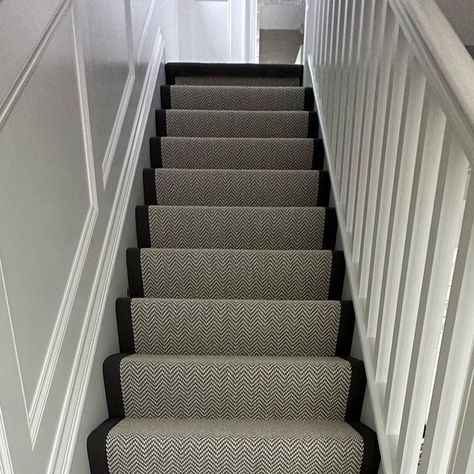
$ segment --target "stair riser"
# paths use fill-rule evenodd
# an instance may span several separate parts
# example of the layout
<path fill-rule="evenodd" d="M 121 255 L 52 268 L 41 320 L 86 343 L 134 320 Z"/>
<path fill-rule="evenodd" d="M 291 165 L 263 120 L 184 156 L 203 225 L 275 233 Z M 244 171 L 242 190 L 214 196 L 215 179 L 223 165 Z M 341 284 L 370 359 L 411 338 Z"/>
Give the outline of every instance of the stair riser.
<path fill-rule="evenodd" d="M 161 86 L 161 109 L 209 110 L 239 110 L 262 111 L 314 111 L 314 96 L 311 88 L 280 87 L 268 87 L 208 86 Z"/>
<path fill-rule="evenodd" d="M 132 353 L 173 355 L 288 356 L 309 356 L 324 357 L 349 355 L 354 327 L 354 314 L 350 302 L 327 301 L 323 302 L 305 302 L 198 300 L 167 300 L 119 298 L 116 305 L 121 353 Z"/>
<path fill-rule="evenodd" d="M 234 138 L 226 139 L 213 137 L 209 138 L 193 137 L 151 137 L 150 142 L 151 168 L 203 169 L 256 169 L 297 170 L 322 169 L 325 155 L 322 139 L 302 139 Z"/>
<path fill-rule="evenodd" d="M 237 85 L 260 86 L 293 86 L 298 87 L 302 85 L 303 71 L 303 67 L 299 65 L 261 65 L 209 63 L 201 63 L 198 65 L 191 63 L 170 63 L 165 66 L 167 84 L 171 85 L 176 84 L 203 85 Z"/>
<path fill-rule="evenodd" d="M 108 358 L 104 364 L 104 375 L 111 417 L 154 418 L 228 419 L 343 420 L 358 420 L 365 387 L 365 377 L 362 363 L 357 361 L 331 358 L 321 359 L 308 358 L 291 360 L 268 358 L 263 359 L 210 357 L 202 358 L 194 356 L 188 358 L 155 356 L 126 356 L 122 354 Z M 121 398 L 117 393 L 117 382 L 120 386 Z"/>
<path fill-rule="evenodd" d="M 274 439 L 257 440 L 255 439 L 223 440 L 210 437 L 203 439 L 172 439 L 144 440 L 132 438 L 125 439 L 121 437 L 114 440 L 110 455 L 111 464 L 114 474 L 147 474 L 151 472 L 190 474 L 284 474 L 290 472 L 294 474 L 324 474 L 333 473 L 356 474 L 360 473 L 358 459 L 362 458 L 363 444 L 352 440 Z M 123 453 L 134 452 L 134 462 Z M 154 471 L 149 471 L 145 466 L 153 466 Z"/>
<path fill-rule="evenodd" d="M 319 251 L 234 251 L 228 250 L 128 249 L 127 256 L 130 296 L 138 297 L 208 299 L 320 300 L 340 299 L 345 266 L 342 252 Z"/>
<path fill-rule="evenodd" d="M 287 249 L 304 250 L 333 249 L 337 228 L 337 223 L 334 209 L 324 208 L 250 208 L 224 207 L 179 207 L 137 206 L 136 211 L 138 246 L 142 248 L 189 248 L 254 249 Z"/>
<path fill-rule="evenodd" d="M 180 110 L 170 109 L 172 110 L 157 110 L 155 114 L 157 136 L 194 137 L 219 137 L 262 138 L 268 137 L 285 138 L 318 138 L 319 124 L 316 112 L 284 112 L 236 111 L 214 111 Z"/>
<path fill-rule="evenodd" d="M 181 206 L 227 206 L 250 207 L 299 207 L 318 206 L 323 207 L 328 204 L 330 185 L 328 172 L 322 171 L 265 171 L 256 170 L 252 171 L 238 170 L 191 170 L 145 169 L 143 174 L 145 197 L 145 204 L 150 205 Z"/>

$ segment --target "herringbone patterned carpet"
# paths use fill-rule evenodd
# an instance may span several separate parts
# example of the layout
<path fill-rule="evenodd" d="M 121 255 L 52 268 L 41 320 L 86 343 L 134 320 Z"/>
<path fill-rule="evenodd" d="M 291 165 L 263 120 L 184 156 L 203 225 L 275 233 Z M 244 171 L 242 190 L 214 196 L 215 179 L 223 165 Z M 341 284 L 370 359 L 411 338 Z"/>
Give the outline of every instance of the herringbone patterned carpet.
<path fill-rule="evenodd" d="M 104 363 L 105 388 L 110 418 L 88 437 L 91 474 L 365 474 L 377 472 L 379 459 L 375 433 L 359 422 L 365 387 L 364 363 L 349 357 L 354 321 L 351 302 L 341 301 L 344 266 L 343 254 L 335 249 L 337 222 L 335 210 L 329 207 L 329 174 L 321 169 L 325 152 L 319 140 L 311 90 L 300 87 L 302 70 L 298 66 L 216 65 L 171 64 L 166 66 L 168 85 L 161 88 L 162 108 L 156 114 L 158 136 L 150 140 L 152 169 L 144 170 L 145 205 L 136 207 L 138 248 L 127 250 L 129 297 L 117 299 L 117 316 L 121 353 L 110 356 Z"/>

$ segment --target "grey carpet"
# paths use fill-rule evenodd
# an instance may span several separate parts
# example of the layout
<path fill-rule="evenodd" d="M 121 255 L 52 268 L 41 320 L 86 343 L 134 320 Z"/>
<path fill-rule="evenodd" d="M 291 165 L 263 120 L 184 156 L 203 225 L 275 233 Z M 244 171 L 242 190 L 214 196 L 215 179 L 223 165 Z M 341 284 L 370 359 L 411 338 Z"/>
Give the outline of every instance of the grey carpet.
<path fill-rule="evenodd" d="M 156 111 L 158 137 L 151 139 L 152 169 L 144 169 L 145 206 L 136 207 L 138 248 L 127 249 L 129 297 L 116 300 L 119 340 L 122 353 L 108 356 L 103 368 L 109 418 L 87 438 L 91 474 L 372 474 L 378 471 L 379 457 L 375 433 L 359 422 L 366 382 L 363 363 L 349 357 L 355 315 L 349 302 L 340 301 L 344 276 L 343 253 L 334 250 L 337 223 L 334 209 L 329 208 L 329 173 L 321 171 L 324 152 L 321 142 L 313 139 L 317 131 L 316 113 L 303 110 L 308 106 L 308 92 L 301 88 L 302 68 L 293 66 L 228 65 L 175 63 L 166 65 L 168 86 L 162 89 L 165 110 Z"/>

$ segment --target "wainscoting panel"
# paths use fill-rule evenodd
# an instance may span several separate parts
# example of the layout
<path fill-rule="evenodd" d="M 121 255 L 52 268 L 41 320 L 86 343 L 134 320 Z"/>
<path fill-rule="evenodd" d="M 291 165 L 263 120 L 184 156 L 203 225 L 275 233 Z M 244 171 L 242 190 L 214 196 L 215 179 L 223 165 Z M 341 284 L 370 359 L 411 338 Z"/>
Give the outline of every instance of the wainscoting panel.
<path fill-rule="evenodd" d="M 0 167 L 0 193 L 2 205 L 0 209 L 0 251 L 15 340 L 30 423 L 36 422 L 37 392 L 41 390 L 39 377 L 47 360 L 51 337 L 63 321 L 67 320 L 82 268 L 81 262 L 91 236 L 95 203 L 94 183 L 89 183 L 87 158 L 83 139 L 71 12 L 69 8 L 65 11 L 0 131 L 0 148 L 3 152 Z"/>
<path fill-rule="evenodd" d="M 85 448 L 85 438 L 80 437 L 79 426 L 83 418 L 85 399 L 104 311 L 109 316 L 108 296 L 118 248 L 145 129 L 152 124 L 148 121 L 158 73 L 162 68 L 164 57 L 159 11 L 164 0 L 63 0 L 41 0 L 35 2 L 3 0 L 0 4 L 0 59 L 2 66 L 0 85 L 0 336 L 2 383 L 0 389 L 0 473 L 5 474 L 34 472 L 65 474 L 70 472 L 74 453 Z M 136 57 L 140 49 L 147 61 L 137 74 Z M 89 471 L 86 460 L 82 459 L 73 467 L 83 474 Z"/>
<path fill-rule="evenodd" d="M 69 4 L 68 0 L 23 0 L 7 0 L 0 2 L 0 62 L 1 66 L 0 83 L 0 105 L 7 97 L 7 93 L 21 76 L 21 70 L 28 67 L 31 57 L 35 55 L 49 35 L 57 20 L 62 14 L 63 8 Z"/>
<path fill-rule="evenodd" d="M 93 0 L 85 0 L 80 11 L 81 19 L 84 25 L 82 36 L 91 125 L 93 150 L 95 159 L 102 166 L 97 176 L 102 176 L 104 187 L 107 180 L 114 157 L 124 118 L 132 90 L 134 78 L 133 64 L 130 63 L 128 0 L 101 0 L 101 8 L 97 8 L 97 2 Z"/>

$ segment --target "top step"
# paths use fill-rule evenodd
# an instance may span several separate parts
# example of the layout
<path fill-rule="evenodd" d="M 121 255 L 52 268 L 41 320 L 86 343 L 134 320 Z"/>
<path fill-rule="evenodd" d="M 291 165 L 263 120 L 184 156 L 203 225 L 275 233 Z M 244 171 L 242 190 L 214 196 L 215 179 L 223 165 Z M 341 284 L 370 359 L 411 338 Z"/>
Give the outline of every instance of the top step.
<path fill-rule="evenodd" d="M 291 86 L 298 87 L 302 85 L 303 71 L 303 66 L 299 65 L 269 64 L 248 64 L 238 63 L 234 64 L 214 63 L 167 63 L 165 67 L 167 84 L 170 85 L 200 85 L 241 86 L 245 85 L 252 86 Z"/>

